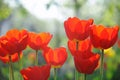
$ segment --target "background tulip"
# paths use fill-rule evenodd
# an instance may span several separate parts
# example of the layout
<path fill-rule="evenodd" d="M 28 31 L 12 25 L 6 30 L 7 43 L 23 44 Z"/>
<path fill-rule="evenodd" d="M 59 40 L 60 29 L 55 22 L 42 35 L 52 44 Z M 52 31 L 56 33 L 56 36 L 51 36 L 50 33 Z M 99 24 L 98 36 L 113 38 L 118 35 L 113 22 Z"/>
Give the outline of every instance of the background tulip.
<path fill-rule="evenodd" d="M 57 68 L 61 67 L 65 62 L 67 59 L 67 53 L 65 48 L 64 47 L 60 47 L 55 49 L 54 50 L 49 47 L 45 49 L 44 50 L 43 55 L 45 60 L 47 63 L 52 65 L 52 67 Z"/>

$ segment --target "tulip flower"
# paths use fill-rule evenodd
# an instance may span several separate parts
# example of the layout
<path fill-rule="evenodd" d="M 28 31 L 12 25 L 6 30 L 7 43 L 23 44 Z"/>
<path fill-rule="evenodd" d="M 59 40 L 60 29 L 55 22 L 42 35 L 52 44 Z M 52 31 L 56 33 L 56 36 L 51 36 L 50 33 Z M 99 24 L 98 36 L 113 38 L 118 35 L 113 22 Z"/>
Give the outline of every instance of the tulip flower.
<path fill-rule="evenodd" d="M 35 64 L 38 65 L 38 50 L 42 49 L 42 50 L 47 47 L 48 44 L 52 37 L 53 36 L 49 33 L 44 32 L 40 33 L 38 33 L 38 34 L 33 32 L 29 32 L 29 35 L 28 44 L 32 49 L 36 50 L 36 57 Z"/>
<path fill-rule="evenodd" d="M 89 35 L 90 29 L 92 27 L 90 27 L 93 23 L 93 19 L 85 20 L 81 20 L 76 17 L 72 17 L 74 18 L 67 18 L 69 19 L 65 21 L 64 24 L 65 31 L 67 35 L 67 37 L 71 40 L 82 40 L 86 39 Z"/>
<path fill-rule="evenodd" d="M 65 62 L 67 58 L 67 53 L 65 48 L 64 47 L 60 47 L 55 49 L 54 50 L 49 47 L 48 47 L 44 49 L 43 54 L 44 58 L 48 65 L 49 63 L 54 69 L 54 80 L 57 80 L 57 68 L 60 68 Z"/>
<path fill-rule="evenodd" d="M 86 74 L 92 74 L 94 70 L 95 70 L 98 65 L 100 56 L 99 54 L 95 54 L 91 52 L 86 52 L 88 53 L 79 53 L 82 54 L 86 54 L 86 56 L 74 56 L 74 60 L 75 66 L 78 71 L 78 72 Z"/>
<path fill-rule="evenodd" d="M 69 48 L 72 55 L 73 55 L 75 66 L 78 72 L 86 74 L 92 74 L 94 70 L 95 70 L 98 65 L 100 56 L 99 54 L 94 54 L 92 51 L 91 53 L 92 49 L 92 45 L 90 39 L 87 39 L 83 41 L 79 41 L 78 47 L 78 51 L 76 48 L 76 43 L 73 39 L 73 41 L 69 40 L 68 43 L 68 48 Z"/>
<path fill-rule="evenodd" d="M 43 32 L 38 34 L 33 32 L 30 32 L 29 35 L 28 45 L 33 49 L 36 50 L 45 49 L 43 48 L 47 47 L 48 44 L 52 37 L 53 36 L 49 33 Z"/>
<path fill-rule="evenodd" d="M 99 26 L 93 25 L 90 32 L 90 38 L 92 43 L 95 48 L 98 48 L 102 50 L 101 55 L 101 60 L 100 75 L 100 80 L 104 79 L 103 78 L 103 76 L 104 70 L 103 72 L 104 64 L 104 49 L 107 49 L 113 46 L 117 40 L 118 36 L 119 27 L 117 26 L 110 28 L 106 27 L 102 25 L 97 25 Z"/>
<path fill-rule="evenodd" d="M 0 56 L 3 57 L 8 55 L 9 54 L 8 51 L 5 50 L 1 45 L 0 43 Z"/>
<path fill-rule="evenodd" d="M 25 80 L 48 80 L 49 76 L 50 76 L 50 72 L 51 66 L 49 65 L 45 65 L 43 66 L 39 66 L 41 67 L 37 66 L 29 67 L 25 69 L 22 69 L 20 72 L 24 79 Z"/>
<path fill-rule="evenodd" d="M 6 49 L 9 53 L 9 55 L 13 55 L 15 53 L 19 53 L 26 48 L 27 45 L 28 33 L 26 30 L 22 30 L 20 31 L 16 29 L 11 29 L 13 30 L 9 30 L 6 34 L 7 35 L 2 36 L 0 40 L 1 46 L 5 48 L 3 49 Z"/>
<path fill-rule="evenodd" d="M 120 27 L 116 26 L 112 28 L 109 28 L 102 25 L 97 25 L 99 26 L 93 25 L 93 27 L 91 29 L 90 34 L 90 38 L 92 43 L 95 48 L 106 49 L 107 49 L 113 46 L 115 43 L 118 37 L 118 34 L 119 28 Z"/>
<path fill-rule="evenodd" d="M 9 63 L 10 61 L 13 62 L 17 62 L 19 59 L 18 53 L 13 53 L 15 54 L 8 56 L 10 55 L 3 56 L 5 57 L 0 56 L 0 60 L 4 63 Z M 23 53 L 20 53 L 20 58 L 21 58 Z M 9 57 L 11 57 L 11 61 L 10 58 Z"/>
<path fill-rule="evenodd" d="M 45 49 L 44 48 L 43 54 L 44 58 L 47 63 L 52 65 L 52 67 L 57 68 L 61 67 L 65 62 L 67 58 L 67 53 L 65 48 L 64 47 L 60 47 L 55 49 L 54 50 L 49 47 Z"/>
<path fill-rule="evenodd" d="M 0 58 L 4 63 L 8 62 L 9 64 L 9 71 L 10 75 L 9 78 L 10 80 L 14 80 L 14 74 L 13 70 L 12 63 L 18 61 L 19 60 L 21 55 L 21 51 L 22 51 L 26 48 L 28 41 L 27 42 L 28 38 L 28 34 L 27 30 L 23 30 L 11 29 L 13 30 L 9 30 L 5 35 L 0 38 L 0 44 L 1 48 L 0 49 L 2 49 L 2 51 L 7 51 L 3 53 L 8 55 L 2 56 L 4 55 L 0 56 Z"/>
<path fill-rule="evenodd" d="M 76 56 L 80 54 L 78 53 L 85 53 L 92 50 L 92 45 L 89 39 L 87 39 L 83 41 L 78 41 L 78 50 L 76 49 L 76 45 L 77 45 L 76 41 L 72 40 L 69 40 L 68 43 L 68 47 L 72 55 L 72 56 Z"/>

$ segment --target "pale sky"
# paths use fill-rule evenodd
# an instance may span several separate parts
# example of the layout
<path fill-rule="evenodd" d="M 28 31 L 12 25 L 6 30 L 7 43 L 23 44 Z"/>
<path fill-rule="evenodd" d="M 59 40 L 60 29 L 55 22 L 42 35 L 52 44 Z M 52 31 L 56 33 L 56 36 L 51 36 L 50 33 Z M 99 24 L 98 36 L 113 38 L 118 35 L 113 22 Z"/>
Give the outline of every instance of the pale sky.
<path fill-rule="evenodd" d="M 54 18 L 59 20 L 63 19 L 63 17 L 59 9 L 57 9 L 59 8 L 54 5 L 52 5 L 47 11 L 46 7 L 46 3 L 47 4 L 51 1 L 49 0 L 20 0 L 20 1 L 27 10 L 32 14 L 41 19 L 43 19 L 47 18 L 47 19 L 51 18 L 55 19 Z M 63 0 L 55 0 L 61 4 L 65 1 Z"/>
<path fill-rule="evenodd" d="M 63 6 L 65 2 L 65 1 L 70 2 L 66 0 L 53 0 L 56 2 L 60 5 L 60 7 L 55 5 L 53 5 L 48 9 L 46 9 L 46 4 L 47 4 L 52 0 L 19 0 L 24 7 L 33 15 L 39 19 L 45 19 L 43 20 L 50 19 L 56 19 L 60 21 L 62 21 L 69 17 L 69 16 L 72 17 L 72 14 L 74 16 L 73 10 L 72 9 L 68 9 L 68 7 L 66 11 L 65 6 L 63 9 Z M 90 13 L 91 11 L 93 15 L 94 11 L 95 13 L 99 11 L 98 6 L 96 11 L 96 8 L 93 8 L 93 4 L 94 6 L 96 4 L 96 0 L 88 0 L 88 5 L 92 5 L 92 6 L 92 10 L 90 6 L 89 7 Z M 11 1 L 7 0 L 5 1 L 10 1 L 8 2 L 12 5 L 10 6 L 14 6 L 13 3 L 14 5 L 14 0 L 9 0 Z M 82 13 L 86 15 L 86 13 L 84 10 L 83 12 L 85 12 L 85 13 Z"/>

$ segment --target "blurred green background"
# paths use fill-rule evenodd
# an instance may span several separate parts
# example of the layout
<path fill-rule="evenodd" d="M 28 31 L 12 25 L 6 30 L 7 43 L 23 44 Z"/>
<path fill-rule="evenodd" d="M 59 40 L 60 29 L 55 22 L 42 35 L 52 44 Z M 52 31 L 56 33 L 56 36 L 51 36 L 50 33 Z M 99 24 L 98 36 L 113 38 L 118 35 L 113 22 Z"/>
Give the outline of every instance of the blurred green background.
<path fill-rule="evenodd" d="M 86 19 L 93 18 L 96 25 L 97 24 L 102 24 L 108 26 L 120 25 L 120 0 L 0 0 L 0 35 L 4 35 L 9 29 L 17 28 L 18 29 L 24 29 L 24 28 L 30 31 L 39 32 L 49 32 L 54 35 L 49 45 L 53 48 L 63 46 L 67 48 L 67 38 L 64 29 L 64 21 L 69 17 L 77 16 L 81 19 Z M 105 60 L 104 79 L 105 80 L 120 80 L 120 50 L 116 43 L 110 50 L 106 51 Z M 73 60 L 68 49 L 68 54 L 69 56 L 65 64 L 59 69 L 58 70 L 58 80 L 74 80 L 74 65 Z M 22 57 L 23 68 L 25 68 L 29 66 L 33 66 L 34 61 L 31 55 L 35 53 L 35 51 L 31 49 L 28 46 L 28 48 L 24 50 L 23 59 Z M 1 62 L 0 63 L 0 80 L 8 80 L 9 73 L 8 65 Z M 87 75 L 87 80 L 99 80 L 99 69 L 97 69 L 93 74 L 89 75 Z M 18 80 L 19 74 L 19 68 L 18 63 L 14 63 L 14 68 L 15 80 Z M 45 63 L 40 50 L 39 53 L 39 64 L 41 65 Z M 53 70 L 51 70 L 51 73 L 50 80 L 53 80 Z M 98 52 L 97 50 L 94 51 Z"/>

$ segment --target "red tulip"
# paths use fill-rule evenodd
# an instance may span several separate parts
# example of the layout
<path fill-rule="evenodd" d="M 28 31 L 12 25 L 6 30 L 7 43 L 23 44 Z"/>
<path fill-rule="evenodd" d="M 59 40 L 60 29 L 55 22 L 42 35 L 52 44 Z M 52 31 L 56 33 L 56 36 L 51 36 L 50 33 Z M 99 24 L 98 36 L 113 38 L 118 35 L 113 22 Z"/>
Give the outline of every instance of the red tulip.
<path fill-rule="evenodd" d="M 74 60 L 75 66 L 78 71 L 78 72 L 86 74 L 92 74 L 95 69 L 97 68 L 99 61 L 100 55 L 98 54 L 93 54 L 92 52 L 89 52 L 85 53 L 79 53 L 82 54 L 86 54 L 86 56 L 80 56 L 82 55 L 76 56 L 74 56 Z"/>
<path fill-rule="evenodd" d="M 45 33 L 45 32 L 37 34 L 33 32 L 30 32 L 29 35 L 28 45 L 33 49 L 37 50 L 42 49 L 46 47 L 47 47 L 47 45 L 51 39 L 52 37 L 53 36 L 49 33 Z"/>
<path fill-rule="evenodd" d="M 76 49 L 76 45 L 77 45 L 76 41 L 72 40 L 74 41 L 70 40 L 68 42 L 68 47 L 73 57 L 74 56 L 81 55 L 78 53 L 85 53 L 89 51 L 89 53 L 92 49 L 92 45 L 90 40 L 88 39 L 87 39 L 83 41 L 78 41 L 78 50 Z"/>
<path fill-rule="evenodd" d="M 71 40 L 82 40 L 86 39 L 89 35 L 90 29 L 92 27 L 90 27 L 93 23 L 93 19 L 85 20 L 81 20 L 76 17 L 72 17 L 74 18 L 67 18 L 69 19 L 65 21 L 64 24 L 65 31 L 67 35 L 67 37 Z"/>
<path fill-rule="evenodd" d="M 51 66 L 49 65 L 45 65 L 40 67 L 39 66 L 29 67 L 25 69 L 22 69 L 20 72 L 22 75 L 24 79 L 25 80 L 48 80 L 49 76 L 50 76 L 50 72 Z"/>
<path fill-rule="evenodd" d="M 8 56 L 10 55 L 3 56 L 5 57 L 0 56 L 0 60 L 4 63 L 7 63 L 11 61 L 11 62 L 17 62 L 19 59 L 18 53 L 13 53 L 15 54 Z M 20 53 L 20 57 L 22 57 L 22 53 Z M 11 56 L 11 60 L 10 59 Z"/>
<path fill-rule="evenodd" d="M 114 45 L 118 37 L 118 33 L 119 29 L 118 26 L 116 26 L 112 28 L 108 28 L 102 25 L 97 25 L 99 26 L 93 25 L 93 27 L 91 29 L 90 34 L 90 38 L 92 43 L 94 47 L 102 49 L 106 49 L 109 48 Z"/>
<path fill-rule="evenodd" d="M 67 53 L 65 48 L 63 47 L 58 48 L 54 49 L 54 50 L 49 47 L 45 49 L 44 50 L 43 55 L 45 59 L 45 60 L 47 63 L 52 65 L 52 67 L 57 68 L 61 67 L 65 62 L 67 58 Z"/>
<path fill-rule="evenodd" d="M 76 49 L 76 41 L 72 40 L 74 41 L 69 40 L 68 43 L 68 47 L 70 51 L 73 56 L 76 69 L 81 73 L 89 74 L 93 73 L 93 72 L 96 68 L 98 66 L 100 55 L 99 54 L 95 54 L 91 52 L 92 50 L 92 45 L 90 39 L 87 39 L 83 41 L 79 41 L 78 44 L 78 49 Z"/>
<path fill-rule="evenodd" d="M 8 51 L 5 50 L 1 45 L 0 43 L 0 56 L 3 57 L 9 54 Z"/>
<path fill-rule="evenodd" d="M 13 30 L 9 30 L 6 34 L 6 35 L 1 37 L 0 42 L 2 47 L 9 52 L 9 55 L 11 55 L 15 53 L 19 53 L 26 48 L 27 45 L 28 33 L 26 30 L 22 30 L 20 31 L 16 29 L 11 29 Z"/>

